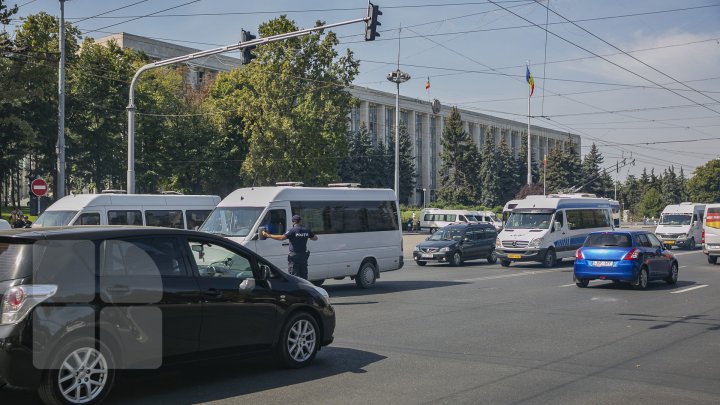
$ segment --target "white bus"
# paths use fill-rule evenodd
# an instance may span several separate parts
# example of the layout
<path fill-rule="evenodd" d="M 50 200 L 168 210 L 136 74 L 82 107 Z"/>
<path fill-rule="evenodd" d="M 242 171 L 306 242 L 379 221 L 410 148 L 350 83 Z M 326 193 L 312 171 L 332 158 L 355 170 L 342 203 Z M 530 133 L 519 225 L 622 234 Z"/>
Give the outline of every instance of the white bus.
<path fill-rule="evenodd" d="M 533 196 L 520 201 L 514 208 L 496 241 L 496 254 L 502 266 L 507 267 L 514 261 L 539 261 L 546 267 L 553 267 L 559 259 L 575 257 L 575 251 L 584 243 L 586 236 L 592 231 L 614 230 L 609 200 L 602 198 L 572 197 L 568 198 L 556 195 L 544 196 Z"/>
<path fill-rule="evenodd" d="M 479 220 L 476 216 L 477 211 L 461 210 L 449 210 L 437 208 L 427 208 L 420 211 L 420 230 L 427 230 L 431 233 L 433 233 L 437 230 L 451 224 L 466 223 L 475 223 L 482 222 L 482 214 Z"/>
<path fill-rule="evenodd" d="M 342 279 L 349 276 L 361 288 L 372 288 L 382 272 L 400 269 L 403 265 L 402 236 L 399 224 L 399 212 L 394 191 L 387 189 L 368 189 L 353 187 L 327 187 L 278 186 L 246 188 L 236 190 L 221 201 L 199 230 L 224 236 L 253 250 L 281 269 L 287 269 L 288 242 L 259 238 L 258 229 L 264 226 L 271 234 L 284 234 L 291 226 L 291 217 L 296 214 L 302 216 L 302 224 L 318 235 L 318 241 L 308 241 L 307 249 L 311 252 L 308 263 L 308 278 L 318 286 L 326 279 Z"/>
<path fill-rule="evenodd" d="M 720 204 L 708 204 L 705 208 L 703 224 L 702 243 L 703 252 L 707 255 L 708 264 L 716 264 L 719 256 L 720 258 Z"/>
<path fill-rule="evenodd" d="M 695 249 L 697 242 L 702 240 L 703 223 L 703 219 L 705 208 L 705 204 L 698 204 L 690 202 L 684 202 L 680 204 L 669 205 L 664 208 L 660 216 L 660 220 L 655 232 L 656 236 L 660 239 L 662 243 L 671 247 L 674 246 L 685 247 L 689 249 Z"/>
<path fill-rule="evenodd" d="M 211 195 L 194 195 L 106 194 L 77 194 L 64 197 L 55 202 L 42 213 L 32 227 L 62 226 L 75 225 L 129 225 L 170 227 L 182 229 L 195 229 L 199 227 L 210 213 L 220 201 L 220 197 Z"/>

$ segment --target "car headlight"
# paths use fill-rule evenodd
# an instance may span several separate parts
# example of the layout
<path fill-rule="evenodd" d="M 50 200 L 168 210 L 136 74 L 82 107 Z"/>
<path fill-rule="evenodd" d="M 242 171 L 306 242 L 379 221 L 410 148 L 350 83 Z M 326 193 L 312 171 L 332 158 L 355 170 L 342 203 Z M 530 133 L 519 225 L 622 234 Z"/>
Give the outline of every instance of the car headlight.
<path fill-rule="evenodd" d="M 327 291 L 323 288 L 316 286 L 313 285 L 313 286 L 317 292 L 318 292 L 321 297 L 322 301 L 327 305 L 329 305 L 329 295 Z"/>
<path fill-rule="evenodd" d="M 540 238 L 536 238 L 530 241 L 528 245 L 528 247 L 535 248 L 540 247 L 543 241 L 543 239 L 541 236 Z"/>
<path fill-rule="evenodd" d="M 450 247 L 444 247 L 440 249 L 439 248 L 439 252 L 448 252 L 450 249 Z"/>
<path fill-rule="evenodd" d="M 499 238 L 496 238 L 495 245 L 497 247 L 501 247 L 501 242 Z"/>

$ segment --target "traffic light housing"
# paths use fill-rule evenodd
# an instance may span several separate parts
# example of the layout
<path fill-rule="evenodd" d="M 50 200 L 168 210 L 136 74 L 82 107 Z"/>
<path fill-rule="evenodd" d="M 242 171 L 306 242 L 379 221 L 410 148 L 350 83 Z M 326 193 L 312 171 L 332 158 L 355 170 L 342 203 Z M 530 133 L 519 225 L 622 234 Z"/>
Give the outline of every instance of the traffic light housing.
<path fill-rule="evenodd" d="M 251 52 L 257 47 L 254 45 L 242 48 L 241 56 L 243 65 L 250 63 L 256 56 Z M 241 43 L 249 41 L 256 39 L 256 36 L 250 33 L 249 31 L 241 30 Z"/>
<path fill-rule="evenodd" d="M 368 12 L 366 24 L 365 41 L 373 41 L 377 37 L 381 35 L 377 33 L 377 26 L 380 26 L 381 24 L 378 20 L 378 16 L 383 14 L 380 10 L 378 5 L 375 5 L 369 2 L 368 5 Z"/>

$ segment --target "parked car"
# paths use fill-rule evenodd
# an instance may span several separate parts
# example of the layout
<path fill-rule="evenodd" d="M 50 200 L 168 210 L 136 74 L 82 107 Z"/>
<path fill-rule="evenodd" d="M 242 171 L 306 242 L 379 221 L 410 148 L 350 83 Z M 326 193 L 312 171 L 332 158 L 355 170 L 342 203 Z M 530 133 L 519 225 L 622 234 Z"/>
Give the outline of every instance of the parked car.
<path fill-rule="evenodd" d="M 656 280 L 663 280 L 670 284 L 676 284 L 678 277 L 678 262 L 674 255 L 659 240 L 652 232 L 642 231 L 612 231 L 610 232 L 597 232 L 589 234 L 582 247 L 577 250 L 574 268 L 574 279 L 578 287 L 583 288 L 587 287 L 590 280 L 611 280 L 617 282 L 629 282 L 639 289 L 645 289 L 649 281 Z"/>
<path fill-rule="evenodd" d="M 447 226 L 437 231 L 414 248 L 413 257 L 418 265 L 423 266 L 429 261 L 446 262 L 453 266 L 460 266 L 464 261 L 476 259 L 485 259 L 492 264 L 497 261 L 494 250 L 494 246 L 497 232 L 492 224 L 457 224 Z"/>
<path fill-rule="evenodd" d="M 194 358 L 217 358 L 273 352 L 287 367 L 301 367 L 311 363 L 319 349 L 333 341 L 335 314 L 325 290 L 281 271 L 257 254 L 225 238 L 200 232 L 168 228 L 105 227 L 46 228 L 0 232 L 0 287 L 2 311 L 0 321 L 0 383 L 36 389 L 46 404 L 94 404 L 103 400 L 111 390 L 116 369 L 151 369 Z"/>

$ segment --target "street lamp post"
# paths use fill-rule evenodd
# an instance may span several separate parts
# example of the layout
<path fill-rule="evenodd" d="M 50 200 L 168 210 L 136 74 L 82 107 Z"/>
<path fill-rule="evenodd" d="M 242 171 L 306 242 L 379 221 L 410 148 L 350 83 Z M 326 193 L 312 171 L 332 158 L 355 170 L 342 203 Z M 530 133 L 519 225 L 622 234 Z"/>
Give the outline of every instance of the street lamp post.
<path fill-rule="evenodd" d="M 64 12 L 64 2 L 67 0 L 60 0 L 59 49 L 60 54 L 58 74 L 58 139 L 56 144 L 57 164 L 57 176 L 56 193 L 55 198 L 58 199 L 64 197 L 65 187 L 65 135 L 64 131 L 65 119 L 65 45 Z"/>
<path fill-rule="evenodd" d="M 387 80 L 396 83 L 396 87 L 395 126 L 395 164 L 394 187 L 396 194 L 396 198 L 399 204 L 399 190 L 400 172 L 399 151 L 400 143 L 399 138 L 400 134 L 399 123 L 399 118 L 400 114 L 399 107 L 399 89 L 400 84 L 406 82 L 411 78 L 409 74 L 403 72 L 398 68 L 397 70 L 387 74 Z"/>

